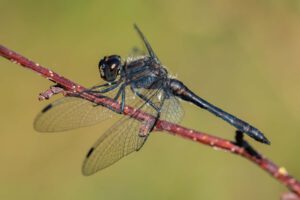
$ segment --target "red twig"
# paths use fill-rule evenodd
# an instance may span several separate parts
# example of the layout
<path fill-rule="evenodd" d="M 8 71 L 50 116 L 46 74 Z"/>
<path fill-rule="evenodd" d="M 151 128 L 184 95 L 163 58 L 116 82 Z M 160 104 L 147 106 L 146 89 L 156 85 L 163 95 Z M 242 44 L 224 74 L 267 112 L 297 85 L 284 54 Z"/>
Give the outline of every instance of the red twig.
<path fill-rule="evenodd" d="M 246 151 L 242 148 L 227 140 L 206 134 L 201 132 L 186 128 L 182 126 L 168 122 L 163 120 L 159 120 L 154 128 L 159 131 L 165 131 L 171 134 L 179 135 L 181 137 L 195 141 L 212 147 L 222 149 L 232 153 L 237 154 L 243 157 L 248 159 L 267 172 L 273 177 L 288 187 L 289 189 L 300 197 L 300 182 L 290 175 L 287 172 L 284 167 L 279 167 L 271 161 L 264 157 L 260 158 L 253 156 Z M 107 98 L 99 98 L 89 93 L 84 92 L 85 88 L 82 86 L 48 69 L 43 67 L 37 63 L 33 62 L 17 53 L 1 45 L 0 46 L 0 55 L 8 59 L 13 62 L 22 66 L 30 69 L 36 72 L 55 83 L 60 85 L 68 94 L 74 94 L 79 95 L 84 98 L 90 101 L 104 105 L 108 105 L 111 107 L 118 109 L 120 105 L 116 102 L 111 99 Z M 148 120 L 154 117 L 144 112 L 139 112 L 138 115 L 133 115 L 138 120 Z M 136 111 L 133 107 L 126 106 L 124 112 L 125 115 L 132 115 Z"/>

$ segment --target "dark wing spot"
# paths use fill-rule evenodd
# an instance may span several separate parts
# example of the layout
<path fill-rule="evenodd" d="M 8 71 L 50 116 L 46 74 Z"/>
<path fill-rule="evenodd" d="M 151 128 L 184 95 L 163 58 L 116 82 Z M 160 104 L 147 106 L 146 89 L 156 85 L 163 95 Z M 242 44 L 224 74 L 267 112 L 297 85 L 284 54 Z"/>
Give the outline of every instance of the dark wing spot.
<path fill-rule="evenodd" d="M 52 104 L 50 104 L 46 106 L 42 111 L 42 113 L 44 113 L 53 107 Z"/>
<path fill-rule="evenodd" d="M 91 155 L 94 150 L 94 148 L 91 148 L 87 154 L 86 156 L 87 158 Z"/>

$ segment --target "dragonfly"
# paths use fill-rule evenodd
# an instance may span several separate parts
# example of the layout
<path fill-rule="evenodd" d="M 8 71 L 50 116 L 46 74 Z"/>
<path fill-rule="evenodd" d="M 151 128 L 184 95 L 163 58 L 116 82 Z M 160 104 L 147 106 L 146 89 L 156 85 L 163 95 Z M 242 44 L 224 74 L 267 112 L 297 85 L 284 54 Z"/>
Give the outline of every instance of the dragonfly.
<path fill-rule="evenodd" d="M 178 123 L 183 119 L 184 112 L 181 106 L 180 99 L 192 103 L 197 106 L 208 111 L 233 126 L 240 133 L 244 133 L 261 143 L 270 144 L 270 142 L 260 130 L 233 115 L 228 113 L 205 100 L 197 95 L 182 82 L 169 75 L 166 67 L 162 65 L 145 36 L 136 24 L 134 27 L 145 46 L 148 54 L 134 57 L 130 57 L 124 60 L 118 55 L 112 55 L 106 56 L 100 60 L 98 67 L 101 79 L 106 82 L 103 84 L 98 84 L 84 91 L 100 97 L 104 96 L 111 98 L 120 103 L 119 109 L 114 109 L 105 105 L 99 105 L 79 97 L 73 96 L 66 96 L 59 99 L 44 108 L 37 116 L 34 122 L 34 127 L 37 131 L 44 132 L 56 132 L 94 125 L 112 117 L 114 115 L 123 113 L 126 104 L 136 108 L 136 112 L 131 115 L 123 115 L 118 121 L 99 137 L 95 144 L 91 147 L 86 156 L 82 166 L 82 173 L 85 175 L 90 175 L 113 164 L 130 153 L 140 150 L 148 138 L 158 120 L 163 119 L 170 122 Z M 146 121 L 141 121 L 134 119 L 134 115 L 140 111 L 153 115 L 153 120 Z"/>

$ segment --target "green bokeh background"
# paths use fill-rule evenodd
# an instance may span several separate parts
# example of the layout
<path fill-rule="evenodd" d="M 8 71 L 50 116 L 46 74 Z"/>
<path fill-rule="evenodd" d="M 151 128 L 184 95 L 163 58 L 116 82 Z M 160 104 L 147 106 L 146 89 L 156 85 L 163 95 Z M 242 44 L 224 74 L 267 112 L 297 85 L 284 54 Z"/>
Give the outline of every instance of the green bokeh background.
<path fill-rule="evenodd" d="M 264 131 L 272 142 L 271 146 L 262 145 L 249 139 L 254 146 L 275 162 L 285 167 L 293 175 L 300 178 L 299 136 L 300 132 L 300 0 L 272 0 L 258 1 L 248 0 L 206 1 L 172 1 L 168 0 L 144 1 L 35 1 L 16 1 L 0 0 L 0 40 L 2 44 L 65 76 L 86 86 L 99 82 L 97 67 L 98 60 L 103 56 L 109 54 L 119 54 L 126 57 L 134 46 L 143 47 L 141 42 L 134 31 L 132 24 L 137 23 L 146 35 L 161 60 L 171 72 L 202 97 L 230 112 L 250 122 Z M 51 85 L 49 81 L 0 57 L 0 85 L 1 89 L 0 120 L 0 199 L 75 199 L 205 199 L 256 200 L 277 199 L 287 189 L 260 169 L 246 160 L 236 156 L 166 134 L 153 134 L 140 152 L 132 154 L 114 165 L 90 177 L 81 176 L 81 165 L 86 152 L 94 142 L 113 122 L 108 122 L 95 126 L 62 133 L 42 134 L 33 130 L 32 124 L 35 116 L 48 102 L 38 102 L 37 97 L 38 93 L 45 90 Z M 183 102 L 186 113 L 182 125 L 227 138 L 232 138 L 234 129 L 210 114 L 191 105 Z"/>

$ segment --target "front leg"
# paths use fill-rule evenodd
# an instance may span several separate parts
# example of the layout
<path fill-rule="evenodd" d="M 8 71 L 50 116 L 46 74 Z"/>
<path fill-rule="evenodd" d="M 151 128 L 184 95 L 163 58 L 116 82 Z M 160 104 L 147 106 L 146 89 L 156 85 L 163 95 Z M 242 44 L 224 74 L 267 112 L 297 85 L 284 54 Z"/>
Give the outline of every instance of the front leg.
<path fill-rule="evenodd" d="M 104 89 L 102 90 L 92 90 L 88 91 L 90 92 L 98 94 L 96 93 L 101 94 L 102 94 L 106 93 L 115 89 L 120 85 L 118 84 L 116 84 L 112 86 Z"/>
<path fill-rule="evenodd" d="M 120 85 L 120 82 L 110 82 L 112 83 L 108 83 L 97 86 L 95 86 L 88 90 L 88 92 L 97 93 L 105 93 L 115 89 L 116 88 Z M 112 86 L 104 89 L 98 90 L 96 90 L 96 89 L 104 87 L 108 87 L 106 86 Z"/>
<path fill-rule="evenodd" d="M 121 102 L 119 102 L 120 104 L 119 109 L 117 109 L 111 106 L 107 105 L 105 105 L 105 107 L 106 107 L 111 110 L 119 114 L 123 114 L 124 113 L 125 101 L 125 90 L 126 84 L 124 84 L 126 83 L 122 84 L 117 93 L 115 97 L 114 96 L 114 101 L 118 102 L 119 97 L 121 96 Z M 99 96 L 99 98 L 105 98 L 105 96 L 101 96 L 103 95 Z M 99 104 L 102 106 L 104 106 L 104 105 Z M 94 106 L 98 106 L 100 105 L 96 105 Z M 109 91 L 112 90 L 111 88 Z"/>
<path fill-rule="evenodd" d="M 118 83 L 118 81 L 114 81 L 112 82 L 108 82 L 104 84 L 100 85 L 94 86 L 91 88 L 90 89 L 90 90 L 94 90 L 102 87 L 105 87 L 114 85 Z"/>

